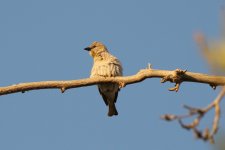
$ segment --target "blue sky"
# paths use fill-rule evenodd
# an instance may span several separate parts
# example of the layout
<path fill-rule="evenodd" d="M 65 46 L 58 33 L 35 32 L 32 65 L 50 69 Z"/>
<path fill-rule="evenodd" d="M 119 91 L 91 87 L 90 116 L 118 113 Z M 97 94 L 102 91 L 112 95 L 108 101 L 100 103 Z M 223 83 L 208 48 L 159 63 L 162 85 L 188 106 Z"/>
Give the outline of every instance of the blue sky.
<path fill-rule="evenodd" d="M 83 0 L 66 0 L 62 1 L 56 0 L 0 0 L 0 52 L 1 75 L 0 84 L 4 86 L 24 82 L 51 80 L 66 80 L 88 78 L 92 65 L 92 60 L 88 53 L 82 49 L 94 41 L 100 41 L 106 44 L 110 52 L 121 60 L 124 70 L 124 75 L 131 75 L 144 68 L 151 63 L 155 69 L 164 69 L 171 70 L 179 68 L 195 72 L 210 73 L 207 65 L 203 59 L 193 39 L 194 32 L 200 31 L 212 39 L 220 36 L 221 8 L 224 4 L 222 0 L 172 0 L 168 1 L 152 0 L 125 0 L 121 1 L 117 0 L 111 1 L 97 0 L 93 1 Z M 175 122 L 168 123 L 160 120 L 160 115 L 167 113 L 181 114 L 186 112 L 181 105 L 186 104 L 199 107 L 207 105 L 217 94 L 219 90 L 213 91 L 208 85 L 188 83 L 183 83 L 178 93 L 170 92 L 166 89 L 174 85 L 169 83 L 161 84 L 159 79 L 150 79 L 141 83 L 128 86 L 119 93 L 117 105 L 119 116 L 111 118 L 107 117 L 107 110 L 95 86 L 69 90 L 62 94 L 57 90 L 47 90 L 31 91 L 24 94 L 19 93 L 0 97 L 0 149 L 9 150 L 47 150 L 51 149 L 58 150 L 64 149 L 69 150 L 79 149 L 92 150 L 119 150 L 154 149 L 158 150 L 173 149 L 193 150 L 202 149 L 208 150 L 213 148 L 210 144 L 194 139 L 192 133 L 184 130 Z M 220 134 L 224 129 L 225 119 L 223 115 L 220 124 Z M 213 118 L 205 118 L 204 125 L 210 125 Z"/>

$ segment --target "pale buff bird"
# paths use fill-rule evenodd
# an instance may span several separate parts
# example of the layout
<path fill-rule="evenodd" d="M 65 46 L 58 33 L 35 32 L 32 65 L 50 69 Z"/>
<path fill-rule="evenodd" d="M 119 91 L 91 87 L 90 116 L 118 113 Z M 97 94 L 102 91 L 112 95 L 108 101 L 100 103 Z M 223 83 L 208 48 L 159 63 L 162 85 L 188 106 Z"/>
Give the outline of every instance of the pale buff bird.
<path fill-rule="evenodd" d="M 93 58 L 94 61 L 90 77 L 111 77 L 122 76 L 122 66 L 120 62 L 117 58 L 110 54 L 105 45 L 100 42 L 94 42 L 88 47 L 84 49 L 90 52 L 89 53 Z M 115 104 L 116 103 L 119 90 L 119 85 L 116 83 L 104 83 L 102 84 L 98 84 L 98 89 L 106 105 L 108 105 L 109 109 L 108 112 L 108 116 L 118 115 L 118 113 Z"/>

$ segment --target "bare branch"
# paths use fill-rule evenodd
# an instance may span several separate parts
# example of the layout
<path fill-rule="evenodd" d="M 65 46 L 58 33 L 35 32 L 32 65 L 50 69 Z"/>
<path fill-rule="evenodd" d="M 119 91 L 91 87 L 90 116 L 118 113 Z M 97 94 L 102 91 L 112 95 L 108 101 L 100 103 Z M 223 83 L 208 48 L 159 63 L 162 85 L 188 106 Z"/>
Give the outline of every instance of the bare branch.
<path fill-rule="evenodd" d="M 151 69 L 151 65 L 149 65 L 147 69 L 140 70 L 136 75 L 123 77 L 98 78 L 89 78 L 77 80 L 63 81 L 42 81 L 38 82 L 22 83 L 4 87 L 0 87 L 0 95 L 4 95 L 14 93 L 20 92 L 24 93 L 26 91 L 44 89 L 60 89 L 63 94 L 64 91 L 68 89 L 81 87 L 95 85 L 95 84 L 111 82 L 118 83 L 121 89 L 127 85 L 137 83 L 142 81 L 148 78 L 162 78 L 161 82 L 163 83 L 169 81 L 175 83 L 175 87 L 174 88 L 170 88 L 171 91 L 178 91 L 179 87 L 182 82 L 195 82 L 208 84 L 215 87 L 221 85 L 225 85 L 225 77 L 223 76 L 216 76 L 198 73 L 188 72 L 183 70 L 177 69 L 173 71 L 165 70 L 159 70 Z"/>
<path fill-rule="evenodd" d="M 220 108 L 219 104 L 221 100 L 225 94 L 225 76 L 216 76 L 198 73 L 188 72 L 187 70 L 183 70 L 177 69 L 172 71 L 168 70 L 158 70 L 152 69 L 151 63 L 150 65 L 149 63 L 147 69 L 140 70 L 138 73 L 132 76 L 120 77 L 112 77 L 106 78 L 102 77 L 98 78 L 89 78 L 77 80 L 63 81 L 42 81 L 38 82 L 22 83 L 4 87 L 0 87 L 0 95 L 3 95 L 20 92 L 24 93 L 25 91 L 45 89 L 60 89 L 63 94 L 67 89 L 89 86 L 101 83 L 110 83 L 108 82 L 118 83 L 121 89 L 127 85 L 137 83 L 142 81 L 148 78 L 161 78 L 161 84 L 168 81 L 174 83 L 176 85 L 168 90 L 173 91 L 178 91 L 180 86 L 182 82 L 196 82 L 200 83 L 209 84 L 214 90 L 218 86 L 224 86 L 221 92 L 218 96 L 213 102 L 203 109 L 199 108 L 195 108 L 188 106 L 184 106 L 189 112 L 188 114 L 179 116 L 177 115 L 167 114 L 160 117 L 167 121 L 177 120 L 182 127 L 189 130 L 193 131 L 196 137 L 206 141 L 214 142 L 213 136 L 217 133 L 220 116 Z M 198 126 L 202 118 L 210 109 L 215 108 L 215 114 L 213 123 L 211 131 L 207 128 L 202 132 L 197 129 Z M 197 117 L 189 124 L 184 124 L 182 120 L 193 116 Z"/>
<path fill-rule="evenodd" d="M 206 107 L 204 108 L 195 108 L 185 105 L 184 108 L 185 108 L 189 111 L 187 115 L 183 115 L 179 116 L 171 114 L 166 114 L 160 117 L 163 119 L 167 121 L 178 120 L 178 121 L 181 126 L 182 127 L 189 130 L 191 129 L 194 133 L 196 137 L 205 141 L 209 141 L 212 143 L 214 143 L 214 135 L 217 133 L 219 124 L 220 114 L 220 103 L 225 94 L 225 85 L 221 90 L 221 91 L 215 100 Z M 211 131 L 206 127 L 203 132 L 198 129 L 197 128 L 200 122 L 204 115 L 212 109 L 214 108 L 215 109 L 215 113 L 213 122 L 212 126 Z M 189 124 L 184 124 L 182 120 L 189 117 L 193 117 L 191 116 L 196 116 L 196 118 Z"/>

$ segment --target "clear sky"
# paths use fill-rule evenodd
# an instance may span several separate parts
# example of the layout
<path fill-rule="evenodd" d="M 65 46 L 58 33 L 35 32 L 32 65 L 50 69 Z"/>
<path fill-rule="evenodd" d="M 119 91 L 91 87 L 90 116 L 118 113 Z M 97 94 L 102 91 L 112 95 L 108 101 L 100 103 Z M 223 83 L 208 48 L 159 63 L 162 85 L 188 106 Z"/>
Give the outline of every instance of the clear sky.
<path fill-rule="evenodd" d="M 146 67 L 149 62 L 156 69 L 166 69 L 171 70 L 179 68 L 195 72 L 209 73 L 208 67 L 201 55 L 193 39 L 194 32 L 201 31 L 211 38 L 217 38 L 220 34 L 221 8 L 225 3 L 221 0 L 117 0 L 112 1 L 98 0 L 0 0 L 0 58 L 1 70 L 0 87 L 23 82 L 50 80 L 67 80 L 85 78 L 89 77 L 93 59 L 82 49 L 94 41 L 102 41 L 112 53 L 120 59 L 124 68 L 124 75 L 132 75 L 141 69 Z M 76 149 L 91 150 L 135 150 L 139 149 L 170 150 L 178 149 L 187 150 L 213 149 L 211 145 L 195 139 L 191 133 L 183 129 L 175 122 L 165 122 L 159 119 L 161 114 L 168 113 L 181 114 L 186 112 L 181 105 L 186 104 L 198 107 L 202 107 L 206 105 L 217 95 L 218 91 L 213 91 L 208 85 L 188 83 L 182 84 L 179 93 L 170 92 L 166 89 L 174 85 L 169 83 L 161 84 L 159 79 L 150 79 L 141 83 L 128 86 L 119 93 L 117 104 L 119 116 L 111 118 L 107 117 L 107 108 L 101 98 L 95 86 L 73 89 L 61 94 L 59 90 L 47 90 L 31 91 L 24 94 L 19 93 L 0 97 L 0 150 L 72 150 Z M 224 129 L 225 119 L 223 114 L 220 124 L 220 133 Z M 205 125 L 210 125 L 213 118 L 205 118 Z"/>

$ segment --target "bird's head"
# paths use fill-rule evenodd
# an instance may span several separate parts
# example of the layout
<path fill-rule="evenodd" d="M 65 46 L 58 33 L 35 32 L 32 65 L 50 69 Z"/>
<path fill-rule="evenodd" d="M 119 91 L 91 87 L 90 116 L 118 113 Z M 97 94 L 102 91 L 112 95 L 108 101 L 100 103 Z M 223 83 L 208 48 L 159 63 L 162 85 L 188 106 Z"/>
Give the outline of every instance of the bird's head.
<path fill-rule="evenodd" d="M 96 42 L 94 42 L 89 46 L 83 49 L 89 51 L 89 53 L 94 59 L 94 57 L 99 55 L 100 53 L 104 52 L 108 52 L 108 51 L 105 45 L 100 42 L 94 41 Z"/>

